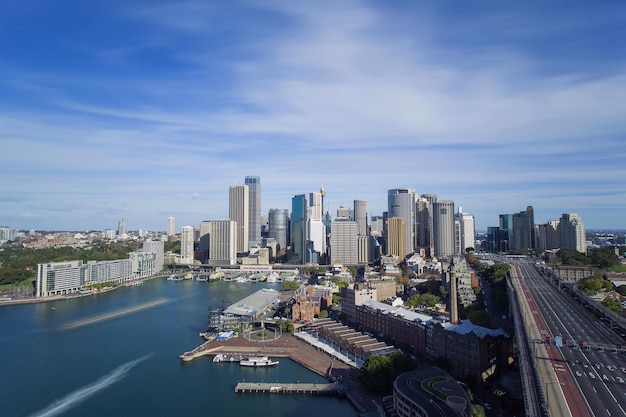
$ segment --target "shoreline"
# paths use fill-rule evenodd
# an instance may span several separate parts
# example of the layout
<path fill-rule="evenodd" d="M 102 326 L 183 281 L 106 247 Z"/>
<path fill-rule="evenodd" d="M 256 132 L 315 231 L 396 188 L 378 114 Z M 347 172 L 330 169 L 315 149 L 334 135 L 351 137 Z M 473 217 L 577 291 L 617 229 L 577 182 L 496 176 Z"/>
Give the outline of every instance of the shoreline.
<path fill-rule="evenodd" d="M 45 297 L 38 297 L 24 298 L 9 300 L 0 300 L 0 307 L 6 306 L 41 303 L 68 300 L 83 297 L 87 297 L 114 291 L 122 287 L 125 287 L 128 283 L 168 277 L 169 275 L 160 274 L 155 276 L 147 277 L 126 282 L 105 290 L 98 290 L 100 291 L 86 294 L 75 294 L 55 296 Z"/>

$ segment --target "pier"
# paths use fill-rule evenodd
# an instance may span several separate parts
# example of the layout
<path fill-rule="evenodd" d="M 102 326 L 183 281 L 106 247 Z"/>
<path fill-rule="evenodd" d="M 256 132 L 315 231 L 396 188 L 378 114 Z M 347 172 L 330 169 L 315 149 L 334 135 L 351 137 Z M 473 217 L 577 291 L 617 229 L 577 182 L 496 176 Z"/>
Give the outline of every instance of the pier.
<path fill-rule="evenodd" d="M 343 392 L 342 386 L 336 382 L 330 383 L 281 383 L 277 382 L 273 383 L 259 382 L 238 382 L 235 388 L 235 393 L 271 393 L 325 395 L 326 394 L 339 394 Z"/>

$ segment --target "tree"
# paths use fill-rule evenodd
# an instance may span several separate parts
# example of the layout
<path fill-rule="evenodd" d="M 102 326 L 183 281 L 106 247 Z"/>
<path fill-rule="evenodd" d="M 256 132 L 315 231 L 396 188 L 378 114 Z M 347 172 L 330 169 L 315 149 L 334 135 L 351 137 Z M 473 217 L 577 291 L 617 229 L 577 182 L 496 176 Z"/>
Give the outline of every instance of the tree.
<path fill-rule="evenodd" d="M 589 257 L 592 264 L 597 266 L 600 268 L 610 268 L 619 265 L 619 258 L 611 249 L 605 248 L 594 248 L 589 251 Z"/>
<path fill-rule="evenodd" d="M 322 319 L 324 318 L 328 318 L 329 314 L 327 310 L 321 310 L 318 317 Z"/>
<path fill-rule="evenodd" d="M 281 289 L 285 291 L 294 291 L 300 288 L 300 283 L 299 283 L 296 281 L 283 281 L 282 286 L 281 284 Z"/>
<path fill-rule="evenodd" d="M 607 297 L 602 303 L 605 307 L 614 312 L 621 315 L 623 308 L 622 304 L 617 300 L 616 299 Z"/>

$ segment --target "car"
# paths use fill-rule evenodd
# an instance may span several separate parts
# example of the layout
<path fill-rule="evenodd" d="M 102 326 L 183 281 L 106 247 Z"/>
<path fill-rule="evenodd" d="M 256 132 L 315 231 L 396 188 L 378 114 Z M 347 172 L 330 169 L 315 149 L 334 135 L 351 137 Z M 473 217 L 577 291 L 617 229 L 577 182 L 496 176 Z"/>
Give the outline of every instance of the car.
<path fill-rule="evenodd" d="M 582 376 L 582 373 L 581 372 L 577 370 L 576 373 L 577 376 L 580 377 Z"/>
<path fill-rule="evenodd" d="M 489 403 L 484 403 L 483 405 L 485 409 L 490 410 L 494 409 L 493 408 Z"/>
<path fill-rule="evenodd" d="M 617 382 L 621 383 L 622 384 L 624 383 L 624 379 L 618 376 L 619 377 L 616 377 Z"/>
<path fill-rule="evenodd" d="M 612 365 L 608 365 L 607 368 L 608 369 L 611 371 L 615 371 L 616 369 L 616 367 Z"/>
<path fill-rule="evenodd" d="M 590 378 L 595 379 L 595 376 L 593 372 L 589 372 L 589 374 Z"/>

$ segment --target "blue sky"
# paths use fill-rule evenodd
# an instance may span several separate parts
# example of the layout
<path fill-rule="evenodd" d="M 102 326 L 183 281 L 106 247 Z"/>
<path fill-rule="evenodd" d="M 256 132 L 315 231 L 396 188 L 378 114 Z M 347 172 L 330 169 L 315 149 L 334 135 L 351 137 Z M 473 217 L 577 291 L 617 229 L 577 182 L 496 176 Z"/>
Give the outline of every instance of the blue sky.
<path fill-rule="evenodd" d="M 370 214 L 383 214 L 388 189 L 409 187 L 450 200 L 476 217 L 477 229 L 498 224 L 498 214 L 518 212 L 533 204 L 536 223 L 559 218 L 562 212 L 578 212 L 588 228 L 626 228 L 626 2 L 557 2 L 314 1 L 128 1 L 0 1 L 0 145 L 3 157 L 0 166 L 0 223 L 17 228 L 45 230 L 76 230 L 116 228 L 117 220 L 124 218 L 128 229 L 165 230 L 167 216 L 174 216 L 178 227 L 228 216 L 228 186 L 242 183 L 246 175 L 261 176 L 263 214 L 271 208 L 291 208 L 291 196 L 326 188 L 326 207 L 334 214 L 340 204 L 350 206 L 355 198 L 368 200 Z"/>

